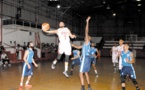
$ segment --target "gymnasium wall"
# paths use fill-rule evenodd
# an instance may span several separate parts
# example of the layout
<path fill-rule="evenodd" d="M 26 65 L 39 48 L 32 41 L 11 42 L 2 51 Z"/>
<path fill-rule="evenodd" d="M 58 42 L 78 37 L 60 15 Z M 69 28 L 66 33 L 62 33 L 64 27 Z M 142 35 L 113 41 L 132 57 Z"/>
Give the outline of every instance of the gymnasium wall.
<path fill-rule="evenodd" d="M 24 31 L 13 29 L 3 29 L 3 36 L 2 37 L 3 41 L 3 45 L 7 46 L 6 47 L 8 46 L 4 44 L 6 44 L 11 45 L 9 46 L 14 46 L 14 41 L 16 41 L 16 44 L 24 45 L 24 42 L 26 42 L 26 43 L 30 41 L 36 42 L 35 41 L 35 33 L 34 32 Z M 40 39 L 42 44 L 42 42 L 45 43 L 52 43 L 56 44 L 57 42 L 57 37 L 53 35 L 44 35 L 41 31 L 40 33 Z"/>

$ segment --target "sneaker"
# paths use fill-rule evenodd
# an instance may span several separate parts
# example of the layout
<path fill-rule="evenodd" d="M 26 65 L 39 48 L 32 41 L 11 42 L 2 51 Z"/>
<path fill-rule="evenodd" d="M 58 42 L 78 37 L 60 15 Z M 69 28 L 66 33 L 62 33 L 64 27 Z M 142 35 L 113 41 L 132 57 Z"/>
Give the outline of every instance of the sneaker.
<path fill-rule="evenodd" d="M 90 87 L 88 87 L 88 90 L 92 90 L 92 88 Z"/>
<path fill-rule="evenodd" d="M 55 66 L 52 62 L 51 68 L 54 69 L 55 69 Z"/>
<path fill-rule="evenodd" d="M 98 77 L 98 74 L 96 74 L 96 77 Z"/>
<path fill-rule="evenodd" d="M 20 85 L 19 90 L 23 90 L 23 86 L 21 86 Z"/>
<path fill-rule="evenodd" d="M 140 90 L 140 88 L 136 88 L 136 90 Z"/>
<path fill-rule="evenodd" d="M 81 90 L 85 90 L 85 88 L 81 88 Z"/>
<path fill-rule="evenodd" d="M 69 75 L 73 75 L 73 74 L 72 70 L 69 74 Z"/>
<path fill-rule="evenodd" d="M 65 70 L 63 73 L 68 79 L 69 76 L 67 72 Z"/>
<path fill-rule="evenodd" d="M 25 85 L 26 88 L 32 88 L 32 85 Z"/>

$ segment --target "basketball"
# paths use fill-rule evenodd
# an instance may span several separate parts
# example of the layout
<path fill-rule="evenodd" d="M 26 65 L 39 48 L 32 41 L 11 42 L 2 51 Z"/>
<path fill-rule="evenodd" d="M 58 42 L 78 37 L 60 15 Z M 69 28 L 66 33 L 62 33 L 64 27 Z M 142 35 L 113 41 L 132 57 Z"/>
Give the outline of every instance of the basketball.
<path fill-rule="evenodd" d="M 46 22 L 45 21 L 42 25 L 42 30 L 44 31 L 48 31 L 50 28 L 50 24 Z"/>

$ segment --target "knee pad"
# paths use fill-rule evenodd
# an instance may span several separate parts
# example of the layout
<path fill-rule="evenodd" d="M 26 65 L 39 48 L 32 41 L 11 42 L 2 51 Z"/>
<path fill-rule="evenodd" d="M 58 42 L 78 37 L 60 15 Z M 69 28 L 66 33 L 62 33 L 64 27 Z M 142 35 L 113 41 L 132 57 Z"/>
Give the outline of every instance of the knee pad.
<path fill-rule="evenodd" d="M 57 60 L 61 60 L 60 59 L 62 55 L 63 54 L 58 54 L 57 59 Z"/>
<path fill-rule="evenodd" d="M 137 79 L 132 79 L 133 84 L 136 84 L 134 85 L 138 84 L 136 80 Z"/>
<path fill-rule="evenodd" d="M 126 80 L 125 76 L 121 76 L 121 83 L 125 83 L 125 79 Z"/>
<path fill-rule="evenodd" d="M 69 62 L 69 55 L 65 55 L 65 62 Z"/>

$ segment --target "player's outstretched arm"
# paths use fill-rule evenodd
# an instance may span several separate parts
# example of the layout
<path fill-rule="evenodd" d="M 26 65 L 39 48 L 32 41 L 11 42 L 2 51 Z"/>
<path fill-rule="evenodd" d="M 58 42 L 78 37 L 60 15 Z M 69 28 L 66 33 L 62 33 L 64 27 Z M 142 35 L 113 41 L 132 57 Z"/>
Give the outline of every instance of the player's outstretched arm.
<path fill-rule="evenodd" d="M 74 45 L 76 44 L 71 44 L 71 46 L 77 49 L 81 49 L 82 47 L 83 46 Z"/>
<path fill-rule="evenodd" d="M 45 33 L 52 34 L 57 34 L 57 30 L 52 30 L 46 31 L 42 29 Z"/>
<path fill-rule="evenodd" d="M 91 18 L 89 15 L 87 19 L 86 18 L 86 23 L 85 32 L 85 36 L 86 40 L 84 41 L 88 42 L 90 41 L 89 37 L 90 39 L 89 34 L 89 22 Z"/>

